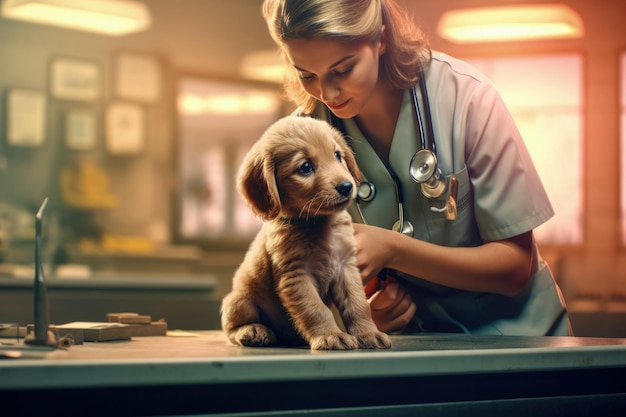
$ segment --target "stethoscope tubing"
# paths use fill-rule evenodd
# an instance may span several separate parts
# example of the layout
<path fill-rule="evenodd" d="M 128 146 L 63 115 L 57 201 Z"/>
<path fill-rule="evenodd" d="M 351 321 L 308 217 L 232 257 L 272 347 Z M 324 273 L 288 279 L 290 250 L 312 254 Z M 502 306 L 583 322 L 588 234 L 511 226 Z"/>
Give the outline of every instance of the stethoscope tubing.
<path fill-rule="evenodd" d="M 430 122 L 425 124 L 421 116 L 420 108 L 415 87 L 412 90 L 412 94 L 415 113 L 421 140 L 421 149 L 429 150 L 436 156 L 436 147 L 434 131 L 432 124 L 432 119 L 424 72 L 420 70 L 418 81 L 424 109 L 424 118 Z"/>
<path fill-rule="evenodd" d="M 432 156 L 434 162 L 433 171 L 437 175 L 432 175 L 439 185 L 440 175 L 437 163 L 435 137 L 424 71 L 420 71 L 418 80 L 423 106 L 420 105 L 415 85 L 411 90 L 416 121 L 420 138 L 420 149 L 416 153 L 416 157 L 419 152 L 428 151 Z M 394 182 L 398 199 L 398 208 L 399 216 L 398 227 L 400 232 L 407 233 L 412 235 L 413 231 L 413 226 L 409 223 L 405 228 L 404 213 L 404 196 L 401 183 L 398 177 L 393 170 L 388 164 L 384 164 L 387 171 Z M 329 111 L 329 122 L 336 128 L 341 131 L 349 144 L 351 140 L 347 134 L 342 120 Z M 361 187 L 368 187 L 362 194 L 368 196 L 361 201 L 370 201 L 374 198 L 376 191 L 374 185 L 366 181 L 362 182 Z M 427 197 L 432 198 L 424 189 L 425 184 L 422 184 L 422 180 L 415 177 L 412 172 L 412 167 L 410 163 L 409 172 L 414 180 L 419 183 L 423 194 Z M 361 198 L 357 198 L 356 202 L 359 214 L 364 223 L 368 224 L 360 205 Z M 443 186 L 440 190 L 441 193 L 447 187 Z M 424 118 L 420 109 L 423 107 Z"/>

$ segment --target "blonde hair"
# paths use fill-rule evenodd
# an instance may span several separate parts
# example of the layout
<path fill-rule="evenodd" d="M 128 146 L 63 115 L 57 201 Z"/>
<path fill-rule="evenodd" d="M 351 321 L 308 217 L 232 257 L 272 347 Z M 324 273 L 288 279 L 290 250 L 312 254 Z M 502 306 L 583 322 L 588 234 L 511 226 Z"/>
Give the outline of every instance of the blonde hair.
<path fill-rule="evenodd" d="M 286 61 L 285 42 L 295 39 L 333 38 L 342 41 L 350 41 L 374 43 L 379 40 L 384 26 L 386 39 L 386 52 L 381 56 L 380 65 L 381 74 L 393 87 L 404 89 L 413 87 L 417 81 L 420 71 L 430 62 L 431 52 L 424 34 L 414 25 L 409 16 L 392 0 L 264 0 L 262 10 L 272 38 L 280 48 Z M 299 106 L 302 112 L 311 113 L 318 101 L 303 90 L 295 70 L 287 72 L 284 88 L 287 98 Z"/>

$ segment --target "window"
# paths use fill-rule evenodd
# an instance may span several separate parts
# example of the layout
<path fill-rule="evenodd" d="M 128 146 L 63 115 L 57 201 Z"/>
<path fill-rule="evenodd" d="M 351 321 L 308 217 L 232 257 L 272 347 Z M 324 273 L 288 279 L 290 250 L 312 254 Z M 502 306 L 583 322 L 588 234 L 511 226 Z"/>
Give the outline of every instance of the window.
<path fill-rule="evenodd" d="M 182 77 L 178 86 L 178 177 L 176 207 L 176 240 L 199 243 L 232 241 L 237 242 L 244 241 L 254 235 L 262 224 L 253 214 L 236 190 L 236 174 L 244 155 L 270 124 L 278 118 L 281 104 L 280 96 L 272 89 L 249 84 L 203 78 Z"/>
<path fill-rule="evenodd" d="M 621 89 L 620 94 L 620 169 L 621 201 L 621 229 L 622 243 L 626 246 L 626 52 L 621 54 L 620 63 L 620 85 Z"/>
<path fill-rule="evenodd" d="M 494 82 L 514 118 L 536 166 L 556 213 L 554 217 L 535 231 L 538 242 L 550 244 L 581 244 L 583 239 L 582 211 L 583 205 L 583 172 L 582 168 L 583 128 L 582 58 L 576 54 L 559 55 L 480 58 L 465 60 L 477 67 Z"/>

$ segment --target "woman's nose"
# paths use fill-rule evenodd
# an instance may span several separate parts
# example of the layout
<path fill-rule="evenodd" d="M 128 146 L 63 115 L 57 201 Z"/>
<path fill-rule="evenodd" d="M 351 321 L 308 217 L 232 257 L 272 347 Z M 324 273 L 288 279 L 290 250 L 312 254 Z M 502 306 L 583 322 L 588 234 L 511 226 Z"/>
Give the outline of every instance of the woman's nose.
<path fill-rule="evenodd" d="M 320 81 L 320 94 L 322 101 L 326 102 L 331 100 L 339 96 L 340 89 L 336 83 L 329 81 Z"/>

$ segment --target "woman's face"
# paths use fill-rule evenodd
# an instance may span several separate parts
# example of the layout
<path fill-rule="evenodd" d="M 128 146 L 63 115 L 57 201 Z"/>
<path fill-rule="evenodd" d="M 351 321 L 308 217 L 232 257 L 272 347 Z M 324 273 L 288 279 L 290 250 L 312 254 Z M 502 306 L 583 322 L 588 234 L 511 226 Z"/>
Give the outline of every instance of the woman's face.
<path fill-rule="evenodd" d="M 291 64 L 296 71 L 302 86 L 310 95 L 326 104 L 331 111 L 339 118 L 351 118 L 357 116 L 365 106 L 378 85 L 379 63 L 379 58 L 385 50 L 381 41 L 374 44 L 363 42 L 346 42 L 325 38 L 296 39 L 286 42 L 286 52 Z"/>

